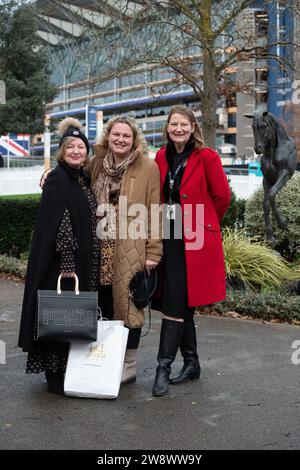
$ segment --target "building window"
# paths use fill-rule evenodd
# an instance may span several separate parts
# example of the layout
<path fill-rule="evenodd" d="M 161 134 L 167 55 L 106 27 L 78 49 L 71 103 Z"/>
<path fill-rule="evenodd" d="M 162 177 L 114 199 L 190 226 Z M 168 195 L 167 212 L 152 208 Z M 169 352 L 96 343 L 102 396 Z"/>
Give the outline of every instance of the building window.
<path fill-rule="evenodd" d="M 268 14 L 265 12 L 261 11 L 255 13 L 255 28 L 256 36 L 260 38 L 262 37 L 266 37 L 268 33 Z"/>
<path fill-rule="evenodd" d="M 228 127 L 236 127 L 236 113 L 229 113 L 228 116 Z"/>
<path fill-rule="evenodd" d="M 225 133 L 224 139 L 224 143 L 228 143 L 231 144 L 236 145 L 236 134 L 228 134 L 226 135 Z"/>
<path fill-rule="evenodd" d="M 255 70 L 255 74 L 256 84 L 261 84 L 266 85 L 266 83 L 268 79 L 268 72 L 267 68 L 256 68 Z"/>
<path fill-rule="evenodd" d="M 268 95 L 267 91 L 263 90 L 259 90 L 261 91 L 256 91 L 255 95 L 256 105 L 268 104 L 267 103 L 268 99 Z"/>

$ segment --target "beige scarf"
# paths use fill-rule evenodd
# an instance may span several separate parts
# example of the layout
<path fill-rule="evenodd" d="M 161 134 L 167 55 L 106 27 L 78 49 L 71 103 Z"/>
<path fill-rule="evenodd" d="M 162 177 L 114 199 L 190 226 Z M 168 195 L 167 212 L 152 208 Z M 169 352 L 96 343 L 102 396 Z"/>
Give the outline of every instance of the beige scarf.
<path fill-rule="evenodd" d="M 98 226 L 98 231 L 97 235 L 102 239 L 107 239 L 116 238 L 116 212 L 115 207 L 118 203 L 119 195 L 123 176 L 126 170 L 136 159 L 138 155 L 134 150 L 124 161 L 117 165 L 116 166 L 111 150 L 109 150 L 103 160 L 102 168 L 98 175 L 92 188 L 98 204 L 97 215 L 101 222 Z"/>

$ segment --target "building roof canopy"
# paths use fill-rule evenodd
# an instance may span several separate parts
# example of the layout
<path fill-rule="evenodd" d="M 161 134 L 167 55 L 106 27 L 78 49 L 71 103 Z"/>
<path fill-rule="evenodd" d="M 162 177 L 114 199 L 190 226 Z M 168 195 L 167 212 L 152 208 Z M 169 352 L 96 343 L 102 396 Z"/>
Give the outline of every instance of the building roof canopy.
<path fill-rule="evenodd" d="M 145 8 L 146 4 L 143 0 L 136 1 L 118 0 L 108 0 L 104 1 L 92 0 L 63 0 L 58 2 L 57 0 L 35 0 L 35 4 L 37 8 L 38 16 L 38 35 L 46 42 L 52 45 L 59 45 L 63 39 L 77 39 L 83 32 L 86 28 L 100 29 L 105 28 L 110 22 L 113 17 L 122 15 L 123 17 L 130 16 L 134 13 L 136 13 Z"/>

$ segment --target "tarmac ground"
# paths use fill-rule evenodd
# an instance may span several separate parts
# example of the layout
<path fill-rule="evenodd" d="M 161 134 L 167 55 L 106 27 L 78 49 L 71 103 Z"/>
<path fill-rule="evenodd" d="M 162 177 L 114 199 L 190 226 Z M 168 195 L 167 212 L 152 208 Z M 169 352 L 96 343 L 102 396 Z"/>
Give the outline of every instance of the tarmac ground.
<path fill-rule="evenodd" d="M 26 355 L 17 346 L 18 333 L 23 290 L 23 283 L 0 279 L 0 344 L 6 346 L 6 364 L 0 364 L 0 449 L 17 450 L 25 449 L 90 450 L 127 450 L 142 449 L 163 450 L 254 449 L 300 449 L 300 364 L 296 364 L 300 358 L 300 327 L 286 324 L 267 324 L 257 321 L 205 316 L 196 316 L 198 348 L 202 369 L 201 379 L 181 385 L 169 387 L 169 394 L 164 397 L 153 397 L 151 393 L 155 372 L 161 317 L 158 312 L 153 312 L 150 333 L 142 339 L 138 355 L 138 377 L 136 383 L 121 386 L 119 397 L 113 400 L 73 398 L 48 393 L 44 375 L 25 374 Z M 172 370 L 177 371 L 181 365 L 181 358 L 178 354 Z"/>

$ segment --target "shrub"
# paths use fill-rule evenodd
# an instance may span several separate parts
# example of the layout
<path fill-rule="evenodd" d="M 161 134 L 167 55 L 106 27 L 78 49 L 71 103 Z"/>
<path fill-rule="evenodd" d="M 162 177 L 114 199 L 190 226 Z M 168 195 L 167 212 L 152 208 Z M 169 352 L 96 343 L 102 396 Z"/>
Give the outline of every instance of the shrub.
<path fill-rule="evenodd" d="M 24 200 L 10 200 L 0 199 L 0 218 L 1 222 L 0 227 L 0 254 L 5 254 L 12 256 L 19 257 L 24 252 L 28 251 L 30 244 L 32 231 L 33 229 L 36 216 L 39 205 L 39 201 L 30 199 Z"/>
<path fill-rule="evenodd" d="M 293 272 L 286 261 L 273 250 L 250 239 L 248 241 L 241 232 L 233 233 L 230 229 L 225 229 L 223 236 L 223 243 L 225 262 L 226 275 L 229 283 L 241 282 L 245 286 L 247 286 L 255 290 L 268 289 L 272 289 L 280 287 L 285 282 L 290 281 L 295 279 Z"/>
<path fill-rule="evenodd" d="M 300 296 L 291 296 L 286 294 L 274 292 L 265 292 L 257 293 L 247 290 L 243 292 L 239 291 L 228 290 L 226 300 L 210 306 L 200 307 L 196 310 L 201 313 L 206 313 L 212 311 L 222 314 L 229 312 L 236 312 L 241 315 L 250 316 L 256 318 L 261 318 L 268 321 L 274 319 L 290 322 L 294 320 L 300 321 Z"/>
<path fill-rule="evenodd" d="M 231 195 L 230 205 L 222 221 L 221 225 L 222 229 L 228 227 L 232 229 L 236 227 L 241 228 L 244 226 L 244 216 L 246 200 L 242 199 L 237 199 L 235 194 L 231 187 L 229 182 L 230 189 Z"/>
<path fill-rule="evenodd" d="M 237 205 L 238 207 L 236 219 L 236 227 L 240 229 L 244 227 L 245 223 L 245 215 L 246 199 L 237 199 Z"/>
<path fill-rule="evenodd" d="M 25 277 L 26 273 L 27 266 L 27 262 L 26 260 L 22 261 L 18 259 L 13 257 L 9 257 L 4 255 L 0 255 L 0 272 L 4 272 L 5 273 L 14 275 L 19 277 L 23 279 Z"/>
<path fill-rule="evenodd" d="M 300 281 L 300 277 L 298 277 L 299 280 L 293 281 L 283 284 L 283 285 L 279 291 L 279 293 L 281 293 L 291 295 L 300 295 Z"/>
<path fill-rule="evenodd" d="M 286 218 L 288 225 L 288 231 L 283 231 L 278 228 L 273 216 L 272 215 L 273 231 L 274 235 L 278 242 L 276 248 L 287 260 L 291 261 L 296 257 L 297 249 L 300 245 L 300 174 L 295 174 L 278 194 L 276 198 L 276 203 L 281 214 Z M 245 212 L 245 227 L 249 234 L 263 241 L 265 234 L 265 227 L 263 209 L 263 188 L 260 188 L 247 200 Z"/>

